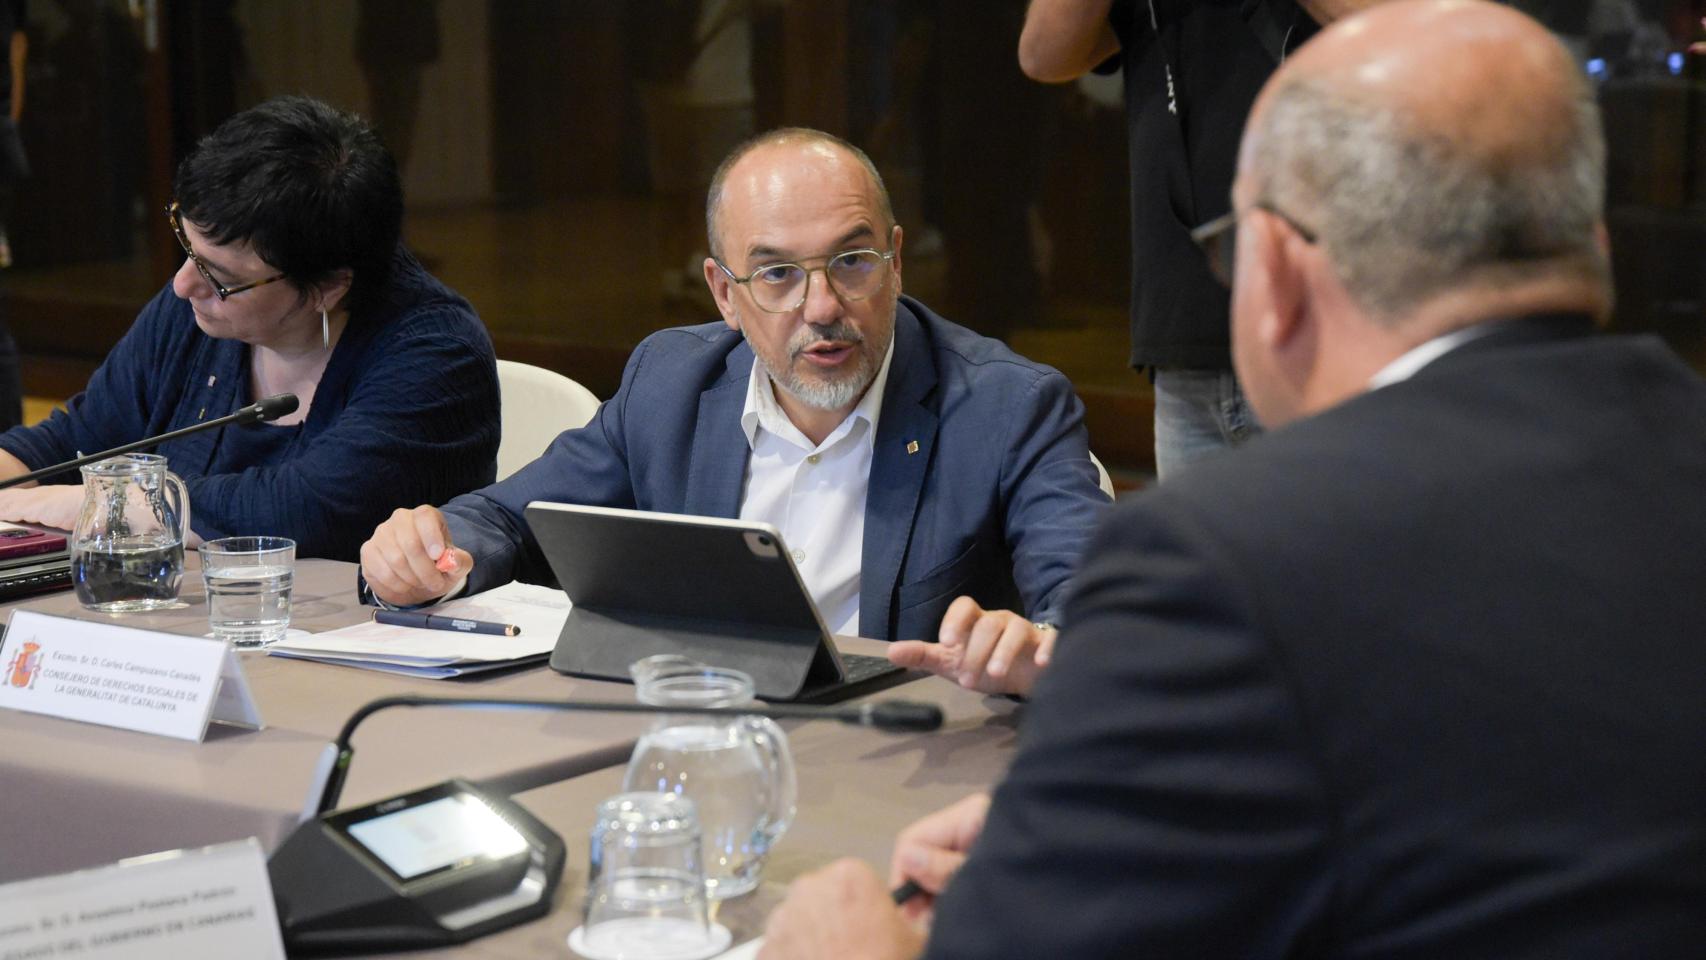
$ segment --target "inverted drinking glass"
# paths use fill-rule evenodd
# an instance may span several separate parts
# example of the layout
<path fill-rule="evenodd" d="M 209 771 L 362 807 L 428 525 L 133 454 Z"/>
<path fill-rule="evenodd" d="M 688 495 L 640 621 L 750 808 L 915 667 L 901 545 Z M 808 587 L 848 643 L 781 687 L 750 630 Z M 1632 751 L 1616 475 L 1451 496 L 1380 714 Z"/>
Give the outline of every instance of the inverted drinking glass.
<path fill-rule="evenodd" d="M 599 805 L 589 844 L 590 865 L 583 924 L 570 935 L 569 946 L 594 960 L 696 960 L 723 952 L 731 941 L 728 929 L 711 921 L 701 860 L 699 821 L 694 801 L 673 793 L 631 792 L 611 797 Z"/>

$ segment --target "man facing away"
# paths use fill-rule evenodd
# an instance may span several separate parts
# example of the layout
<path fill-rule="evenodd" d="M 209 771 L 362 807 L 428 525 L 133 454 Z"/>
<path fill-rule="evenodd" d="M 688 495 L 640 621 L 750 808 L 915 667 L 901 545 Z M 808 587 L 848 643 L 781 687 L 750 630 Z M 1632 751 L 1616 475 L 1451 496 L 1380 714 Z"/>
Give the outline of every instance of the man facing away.
<path fill-rule="evenodd" d="M 941 318 L 900 292 L 902 235 L 877 172 L 863 152 L 823 132 L 792 128 L 764 134 L 735 149 L 714 175 L 706 207 L 711 251 L 703 273 L 725 322 L 662 331 L 644 340 L 630 359 L 619 390 L 586 427 L 562 434 L 540 458 L 511 477 L 446 505 L 396 511 L 362 548 L 362 572 L 378 600 L 411 605 L 520 579 L 550 582 L 549 570 L 522 514 L 528 501 L 546 500 L 766 521 L 779 529 L 831 631 L 899 641 L 889 652 L 897 664 L 928 668 L 980 689 L 1023 693 L 1049 655 L 1068 577 L 1106 503 L 1089 456 L 1080 403 L 1064 376 Z M 447 550 L 455 563 L 448 574 L 437 563 Z"/>
<path fill-rule="evenodd" d="M 937 894 L 928 942 L 887 899 L 886 886 L 867 866 L 846 860 L 798 882 L 771 922 L 765 957 L 1651 957 L 1698 957 L 1706 930 L 1706 655 L 1698 599 L 1706 562 L 1706 385 L 1655 340 L 1598 336 L 1611 299 L 1603 226 L 1604 150 L 1592 90 L 1560 44 L 1526 15 L 1478 0 L 1403 0 L 1333 25 L 1287 60 L 1255 103 L 1218 248 L 1235 268 L 1232 357 L 1268 433 L 1233 456 L 1193 467 L 1192 484 L 1160 487 L 1115 510 L 1085 556 L 1055 662 L 1037 685 L 1013 767 L 992 798 L 968 799 L 901 834 L 889 883 L 911 878 Z"/>

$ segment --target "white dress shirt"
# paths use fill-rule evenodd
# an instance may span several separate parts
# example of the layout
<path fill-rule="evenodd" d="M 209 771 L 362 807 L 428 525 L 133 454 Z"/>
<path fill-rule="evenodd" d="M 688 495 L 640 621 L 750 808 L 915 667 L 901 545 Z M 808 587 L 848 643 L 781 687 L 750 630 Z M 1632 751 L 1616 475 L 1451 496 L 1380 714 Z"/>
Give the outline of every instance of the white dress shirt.
<path fill-rule="evenodd" d="M 1418 345 L 1392 361 L 1375 374 L 1369 381 L 1369 389 L 1373 390 L 1407 380 L 1433 361 L 1468 342 L 1493 331 L 1494 325 L 1490 323 L 1480 323 L 1454 330 Z"/>
<path fill-rule="evenodd" d="M 739 518 L 769 523 L 779 531 L 827 627 L 835 634 L 858 634 L 864 518 L 876 430 L 894 349 L 892 340 L 879 371 L 855 409 L 819 444 L 814 445 L 788 418 L 775 399 L 773 381 L 755 358 L 740 422 L 751 449 Z"/>

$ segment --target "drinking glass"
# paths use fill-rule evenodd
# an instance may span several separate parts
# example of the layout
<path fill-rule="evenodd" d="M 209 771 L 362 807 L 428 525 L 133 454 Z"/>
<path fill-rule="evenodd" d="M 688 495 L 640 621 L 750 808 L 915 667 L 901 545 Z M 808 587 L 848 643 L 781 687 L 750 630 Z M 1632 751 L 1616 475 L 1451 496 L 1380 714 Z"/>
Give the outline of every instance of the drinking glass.
<path fill-rule="evenodd" d="M 694 960 L 715 955 L 727 949 L 731 936 L 725 927 L 711 922 L 701 859 L 700 830 L 695 802 L 675 794 L 651 792 L 617 794 L 600 804 L 590 836 L 590 868 L 583 923 L 569 937 L 570 948 L 594 960 Z"/>
<path fill-rule="evenodd" d="M 293 539 L 268 536 L 227 537 L 203 543 L 200 549 L 203 576 L 208 599 L 210 625 L 216 638 L 229 641 L 237 648 L 262 648 L 280 640 L 289 626 L 295 547 Z"/>

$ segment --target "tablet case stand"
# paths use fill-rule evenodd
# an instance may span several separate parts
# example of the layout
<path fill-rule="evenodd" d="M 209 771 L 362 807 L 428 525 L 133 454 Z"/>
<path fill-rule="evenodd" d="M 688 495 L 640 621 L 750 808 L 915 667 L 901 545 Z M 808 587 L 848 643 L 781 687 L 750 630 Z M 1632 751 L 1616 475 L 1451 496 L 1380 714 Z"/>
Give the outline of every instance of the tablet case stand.
<path fill-rule="evenodd" d="M 728 624 L 634 611 L 602 611 L 576 605 L 571 611 L 550 660 L 551 667 L 560 672 L 583 677 L 631 681 L 629 665 L 645 657 L 660 654 L 681 655 L 705 664 L 738 670 L 752 676 L 757 695 L 764 700 L 793 700 L 810 688 L 837 682 L 837 671 L 820 642 L 818 631 L 749 624 Z"/>

